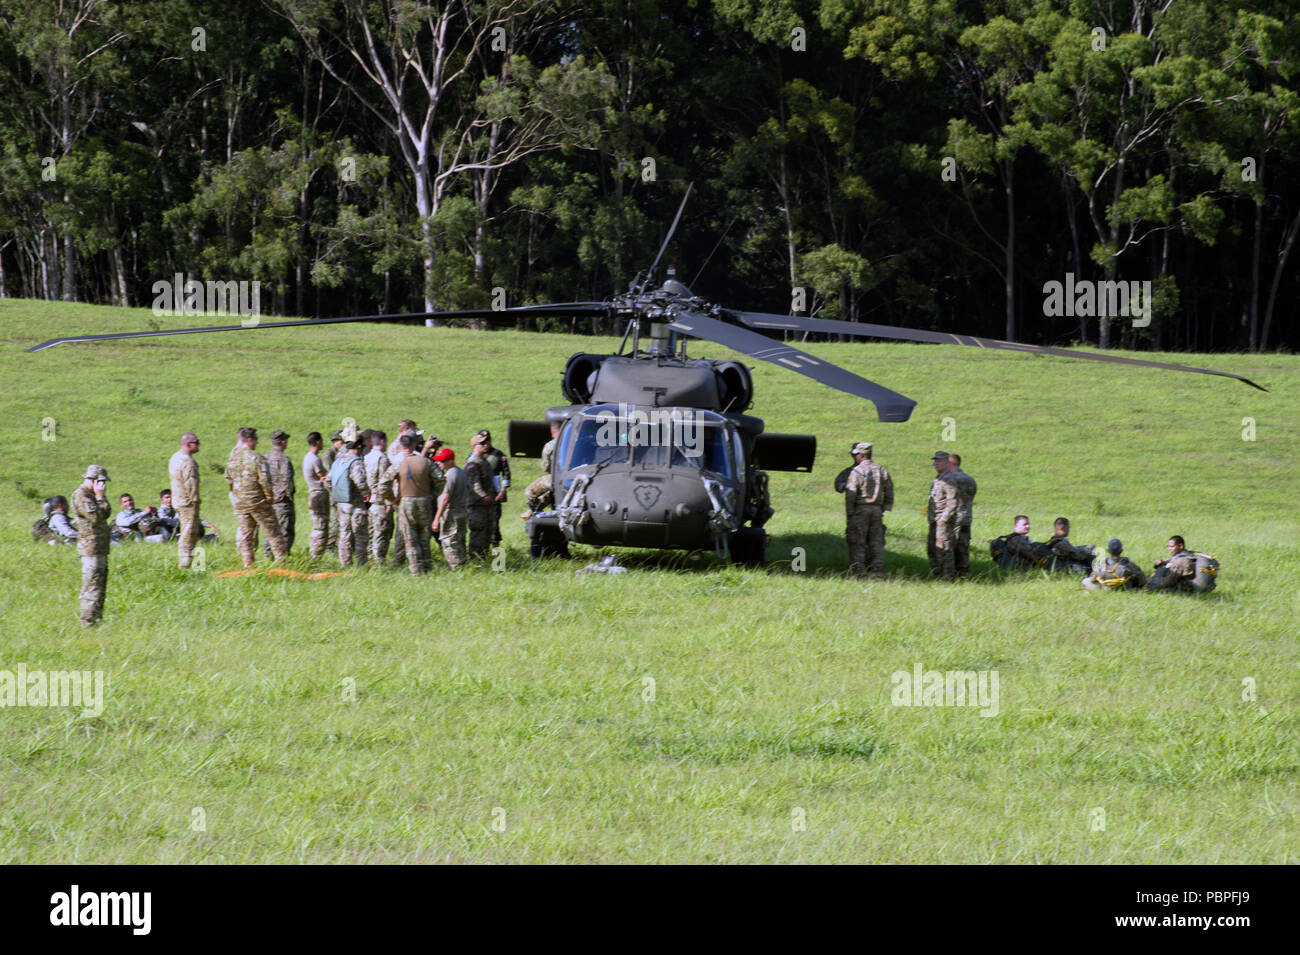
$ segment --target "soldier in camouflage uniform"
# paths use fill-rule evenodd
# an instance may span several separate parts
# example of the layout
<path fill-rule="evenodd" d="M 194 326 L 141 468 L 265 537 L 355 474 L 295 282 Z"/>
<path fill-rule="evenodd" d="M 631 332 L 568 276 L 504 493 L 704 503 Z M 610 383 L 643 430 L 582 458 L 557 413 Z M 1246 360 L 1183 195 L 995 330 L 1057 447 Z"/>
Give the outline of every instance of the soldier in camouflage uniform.
<path fill-rule="evenodd" d="M 954 565 L 955 575 L 961 579 L 969 575 L 969 555 L 971 526 L 973 515 L 973 504 L 977 491 L 977 484 L 975 479 L 961 469 L 961 455 L 949 454 L 949 475 L 957 489 L 958 505 L 956 519 L 957 533 L 954 542 Z"/>
<path fill-rule="evenodd" d="M 169 461 L 169 475 L 173 507 L 179 520 L 178 539 L 178 565 L 182 570 L 191 567 L 193 547 L 203 538 L 203 525 L 200 514 L 199 470 L 193 456 L 201 444 L 196 434 L 187 432 L 180 437 L 180 448 Z"/>
<path fill-rule="evenodd" d="M 454 569 L 463 565 L 465 561 L 465 545 L 469 508 L 473 495 L 468 474 L 454 464 L 454 452 L 449 448 L 442 448 L 434 456 L 434 461 L 442 470 L 445 480 L 443 492 L 439 495 L 437 510 L 432 527 L 433 533 L 437 534 L 446 560 L 449 566 Z"/>
<path fill-rule="evenodd" d="M 338 456 L 343 451 L 344 443 L 341 429 L 336 429 L 332 432 L 330 446 L 323 449 L 320 454 L 321 464 L 328 474 Z M 329 507 L 326 549 L 331 551 L 337 547 L 339 528 L 338 512 L 335 504 L 331 498 Z M 329 490 L 329 483 L 327 479 L 324 486 Z"/>
<path fill-rule="evenodd" d="M 927 549 L 932 575 L 944 580 L 952 580 L 955 576 L 954 544 L 957 536 L 957 523 L 958 503 L 957 486 L 949 474 L 949 454 L 939 450 L 931 458 L 936 471 L 927 504 L 927 517 L 929 525 Z"/>
<path fill-rule="evenodd" d="M 257 431 L 253 428 L 241 428 L 239 432 L 240 443 L 234 450 L 228 462 L 225 475 L 238 523 L 236 545 L 245 568 L 254 566 L 258 527 L 264 533 L 276 560 L 282 560 L 287 553 L 281 529 L 273 506 L 274 490 L 266 459 L 255 451 L 258 442 Z"/>
<path fill-rule="evenodd" d="M 390 463 L 386 453 L 387 447 L 386 433 L 375 429 L 371 434 L 371 450 L 365 455 L 364 465 L 369 497 L 370 542 L 371 556 L 376 563 L 382 563 L 386 557 L 393 532 L 393 493 L 392 482 L 381 480 L 382 475 L 388 470 Z"/>
<path fill-rule="evenodd" d="M 294 499 L 296 491 L 292 462 L 285 452 L 290 434 L 278 428 L 272 435 L 272 450 L 266 454 L 267 466 L 271 477 L 274 496 L 273 509 L 285 543 L 285 554 L 291 552 L 295 537 L 296 512 Z M 269 555 L 270 551 L 268 542 L 265 549 Z"/>
<path fill-rule="evenodd" d="M 850 449 L 855 462 L 845 483 L 846 535 L 850 558 L 850 572 L 859 579 L 869 574 L 876 579 L 884 579 L 885 538 L 884 513 L 892 509 L 894 492 L 892 479 L 886 469 L 872 460 L 872 443 L 860 441 Z"/>
<path fill-rule="evenodd" d="M 1174 535 L 1167 542 L 1169 557 L 1155 561 L 1155 568 L 1147 583 L 1147 588 L 1151 590 L 1175 589 L 1192 592 L 1205 592 L 1215 588 L 1219 562 L 1208 554 L 1199 554 L 1188 549 L 1182 536 Z M 1198 566 L 1204 568 L 1204 573 L 1198 573 Z"/>
<path fill-rule="evenodd" d="M 1083 587 L 1091 591 L 1097 591 L 1123 589 L 1141 589 L 1146 583 L 1144 574 L 1130 559 L 1122 555 L 1122 542 L 1118 539 L 1111 539 L 1107 546 L 1108 556 L 1097 557 L 1092 564 L 1091 573 L 1081 581 Z"/>
<path fill-rule="evenodd" d="M 1034 542 L 1029 538 L 1030 522 L 1028 516 L 1022 514 L 1014 516 L 1012 533 L 990 542 L 990 551 L 996 563 L 1003 568 L 1025 570 L 1044 566 L 1051 555 L 1047 544 L 1040 542 Z"/>
<path fill-rule="evenodd" d="M 112 509 L 104 494 L 109 477 L 107 471 L 100 465 L 90 465 L 83 477 L 83 483 L 73 494 L 71 503 L 74 523 L 78 533 L 77 546 L 82 566 L 82 583 L 80 595 L 80 619 L 83 627 L 93 627 L 102 620 L 108 572 L 107 561 L 110 545 L 108 518 Z"/>
<path fill-rule="evenodd" d="M 399 454 L 382 477 L 387 482 L 397 481 L 397 504 L 398 522 L 405 544 L 405 554 L 411 575 L 427 573 L 431 567 L 430 533 L 434 515 L 433 500 L 442 493 L 444 482 L 441 469 L 427 458 L 414 451 L 416 440 L 414 435 L 408 433 L 401 436 L 398 443 Z"/>
<path fill-rule="evenodd" d="M 1070 528 L 1070 521 L 1062 516 L 1055 520 L 1053 537 L 1046 543 L 1051 555 L 1047 563 L 1048 569 L 1052 571 L 1065 571 L 1086 575 L 1090 573 L 1095 554 L 1095 547 L 1089 546 L 1085 547 L 1073 545 L 1068 539 Z"/>
<path fill-rule="evenodd" d="M 323 441 L 321 433 L 313 431 L 307 435 L 308 451 L 302 460 L 302 471 L 308 494 L 308 506 L 312 529 L 309 540 L 309 554 L 314 559 L 321 557 L 328 545 L 328 534 L 331 508 L 329 491 L 327 486 L 328 470 L 323 463 L 321 456 Z"/>
<path fill-rule="evenodd" d="M 487 462 L 492 481 L 491 493 L 495 500 L 492 509 L 492 528 L 491 545 L 501 543 L 500 522 L 502 506 L 507 500 L 507 493 L 511 483 L 511 474 L 506 454 L 492 446 L 490 430 L 482 429 L 475 436 L 481 444 L 480 454 Z"/>
<path fill-rule="evenodd" d="M 547 510 L 555 505 L 552 490 L 552 472 L 553 456 L 556 448 L 558 435 L 562 425 L 560 421 L 552 421 L 550 425 L 551 439 L 545 444 L 541 456 L 542 475 L 528 486 L 525 491 L 525 498 L 528 509 L 521 515 L 521 519 L 526 521 L 538 512 Z"/>
<path fill-rule="evenodd" d="M 343 455 L 335 461 L 334 470 L 346 468 L 349 496 L 346 503 L 338 498 L 341 488 L 340 482 L 336 481 L 330 493 L 338 511 L 340 528 L 338 543 L 338 552 L 341 565 L 346 568 L 352 562 L 361 567 L 366 563 L 368 555 L 369 527 L 368 504 L 369 494 L 364 463 L 360 453 L 364 446 L 350 429 L 349 434 L 354 439 L 345 444 Z"/>
<path fill-rule="evenodd" d="M 487 556 L 493 544 L 493 532 L 497 510 L 495 484 L 492 471 L 493 465 L 484 452 L 485 447 L 490 447 L 488 440 L 477 436 L 470 442 L 473 451 L 464 468 L 472 495 L 467 517 L 469 538 L 467 552 L 470 559 Z"/>

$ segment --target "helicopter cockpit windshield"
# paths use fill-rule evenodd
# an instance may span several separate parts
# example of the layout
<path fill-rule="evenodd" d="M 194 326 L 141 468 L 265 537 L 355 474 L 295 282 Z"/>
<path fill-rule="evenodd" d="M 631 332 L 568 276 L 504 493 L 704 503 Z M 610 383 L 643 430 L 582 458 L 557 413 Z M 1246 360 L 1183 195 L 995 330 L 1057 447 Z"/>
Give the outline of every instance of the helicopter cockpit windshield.
<path fill-rule="evenodd" d="M 715 413 L 696 409 L 674 410 L 654 409 L 644 413 L 629 413 L 630 409 L 613 406 L 598 406 L 588 409 L 570 423 L 560 437 L 559 459 L 565 469 L 594 465 L 628 463 L 640 468 L 689 468 L 706 470 L 733 479 L 737 476 L 739 443 L 725 419 Z"/>

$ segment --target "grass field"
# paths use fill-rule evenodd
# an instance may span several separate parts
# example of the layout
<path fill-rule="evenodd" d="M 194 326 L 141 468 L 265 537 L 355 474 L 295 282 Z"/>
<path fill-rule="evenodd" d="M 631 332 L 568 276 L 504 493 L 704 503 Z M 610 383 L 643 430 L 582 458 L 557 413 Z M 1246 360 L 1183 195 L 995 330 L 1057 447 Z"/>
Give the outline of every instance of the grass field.
<path fill-rule="evenodd" d="M 562 402 L 558 377 L 568 354 L 614 345 L 588 338 L 447 329 L 341 326 L 72 345 L 26 356 L 21 350 L 54 335 L 149 328 L 149 312 L 0 301 L 0 670 L 103 670 L 108 685 L 97 719 L 63 707 L 0 708 L 0 862 L 866 862 L 1295 863 L 1300 842 L 1300 746 L 1295 476 L 1300 468 L 1300 359 L 1287 356 L 1168 356 L 1170 360 L 1240 372 L 1271 387 L 1267 395 L 1226 379 L 968 349 L 895 344 L 811 344 L 807 349 L 920 401 L 910 423 L 880 426 L 870 406 L 759 362 L 755 412 L 775 431 L 816 433 L 821 454 L 813 475 L 773 474 L 772 565 L 760 571 L 629 550 L 625 576 L 573 575 L 586 560 L 528 564 L 517 500 L 506 505 L 507 568 L 413 578 L 386 568 L 323 581 L 216 577 L 239 565 L 221 469 L 239 426 L 289 430 L 291 457 L 300 462 L 307 431 L 337 428 L 344 417 L 387 429 L 408 414 L 463 452 L 473 431 L 490 426 L 504 445 L 505 423 Z M 205 572 L 177 571 L 174 545 L 113 548 L 105 625 L 84 633 L 77 623 L 79 564 L 73 549 L 36 545 L 28 534 L 44 496 L 71 493 L 89 462 L 110 469 L 109 492 L 154 503 L 181 430 L 200 433 L 204 513 L 232 542 L 208 549 Z M 995 574 L 984 546 L 1023 510 L 1042 538 L 1057 514 L 1072 517 L 1076 544 L 1122 537 L 1129 555 L 1148 568 L 1174 532 L 1223 562 L 1214 595 L 1086 594 L 1074 578 Z M 871 440 L 896 481 L 898 505 L 888 518 L 889 581 L 866 584 L 844 578 L 843 504 L 829 484 L 856 440 Z M 935 447 L 959 451 L 978 482 L 971 580 L 950 587 L 924 579 L 925 502 Z M 996 717 L 972 707 L 891 706 L 891 673 L 924 670 L 997 670 L 1001 697 Z M 308 526 L 301 482 L 296 551 L 305 549 Z M 515 461 L 517 485 L 535 476 L 536 460 Z M 700 343 L 695 355 L 732 355 Z"/>

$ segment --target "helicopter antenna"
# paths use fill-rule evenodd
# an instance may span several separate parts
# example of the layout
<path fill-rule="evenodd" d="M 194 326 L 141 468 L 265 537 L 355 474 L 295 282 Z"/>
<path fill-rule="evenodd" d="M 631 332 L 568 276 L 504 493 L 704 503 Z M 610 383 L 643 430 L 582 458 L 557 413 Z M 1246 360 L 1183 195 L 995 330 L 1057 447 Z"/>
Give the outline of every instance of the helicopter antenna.
<path fill-rule="evenodd" d="M 652 264 L 646 274 L 646 283 L 651 281 L 658 265 L 667 247 L 673 236 L 682 216 L 690 194 L 693 188 L 693 183 L 689 183 L 685 194 L 670 228 Z M 641 287 L 642 292 L 645 287 L 645 282 Z"/>
<path fill-rule="evenodd" d="M 711 260 L 725 239 L 731 228 L 738 219 L 739 213 L 733 218 L 724 231 L 695 276 L 693 280 L 689 283 L 692 288 L 696 285 L 700 277 Z"/>

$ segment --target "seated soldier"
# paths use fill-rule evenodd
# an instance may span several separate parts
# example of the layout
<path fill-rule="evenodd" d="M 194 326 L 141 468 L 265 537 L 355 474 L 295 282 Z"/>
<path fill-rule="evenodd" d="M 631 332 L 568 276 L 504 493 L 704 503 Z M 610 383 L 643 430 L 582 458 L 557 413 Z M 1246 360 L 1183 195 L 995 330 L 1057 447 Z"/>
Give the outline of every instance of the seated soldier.
<path fill-rule="evenodd" d="M 118 542 L 129 539 L 139 540 L 144 538 L 146 525 L 142 524 L 147 518 L 150 522 L 157 512 L 151 505 L 143 510 L 135 509 L 132 495 L 124 493 L 120 496 L 118 513 L 110 530 L 110 540 Z"/>
<path fill-rule="evenodd" d="M 1054 523 L 1053 537 L 1046 543 L 1051 555 L 1047 565 L 1050 571 L 1066 571 L 1083 575 L 1089 575 L 1095 554 L 1095 546 L 1077 547 L 1067 539 L 1071 524 L 1067 518 L 1058 517 Z"/>
<path fill-rule="evenodd" d="M 64 543 L 76 543 L 79 534 L 67 518 L 68 499 L 60 494 L 46 499 L 43 503 L 43 517 L 33 525 L 32 532 L 34 539 L 46 541 L 52 545 Z"/>
<path fill-rule="evenodd" d="M 1155 570 L 1147 582 L 1147 588 L 1152 590 L 1173 589 L 1195 592 L 1203 592 L 1215 589 L 1218 561 L 1212 555 L 1188 550 L 1181 535 L 1173 535 L 1167 542 L 1169 556 L 1155 561 Z"/>
<path fill-rule="evenodd" d="M 1030 522 L 1026 515 L 1017 515 L 1014 520 L 1012 534 L 990 541 L 990 552 L 996 564 L 1007 569 L 1028 569 L 1044 565 L 1051 556 L 1046 544 L 1034 542 L 1029 538 Z"/>
<path fill-rule="evenodd" d="M 172 497 L 170 488 L 166 488 L 160 491 L 157 513 L 153 523 L 154 535 L 160 535 L 163 542 L 170 540 L 179 531 L 180 519 L 172 505 Z"/>
<path fill-rule="evenodd" d="M 165 533 L 161 540 L 165 541 L 174 538 L 179 529 L 180 521 L 179 516 L 172 504 L 172 494 L 170 489 L 165 488 L 160 493 L 160 503 L 153 524 L 155 535 L 159 533 Z M 219 541 L 219 533 L 216 528 L 207 521 L 201 519 L 200 523 L 204 531 L 203 542 L 208 543 Z"/>
<path fill-rule="evenodd" d="M 1129 558 L 1122 556 L 1122 542 L 1118 538 L 1109 540 L 1107 547 L 1108 555 L 1096 558 L 1092 564 L 1091 573 L 1080 582 L 1087 590 L 1096 591 L 1115 589 L 1141 589 L 1145 584 L 1145 577 L 1139 568 Z"/>

